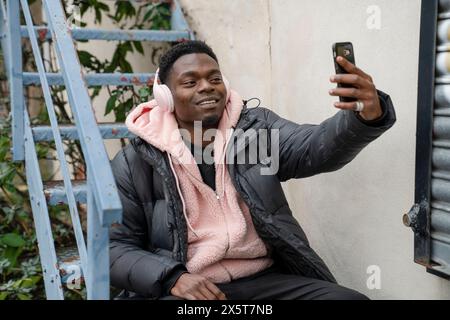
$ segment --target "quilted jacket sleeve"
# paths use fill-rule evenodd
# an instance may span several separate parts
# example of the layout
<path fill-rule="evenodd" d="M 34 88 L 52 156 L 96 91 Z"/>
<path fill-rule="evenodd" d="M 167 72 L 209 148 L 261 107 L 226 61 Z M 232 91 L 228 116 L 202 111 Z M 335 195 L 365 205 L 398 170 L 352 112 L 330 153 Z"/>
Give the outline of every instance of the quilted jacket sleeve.
<path fill-rule="evenodd" d="M 186 269 L 183 264 L 166 256 L 159 255 L 146 250 L 149 240 L 148 229 L 144 211 L 136 193 L 125 152 L 123 149 L 112 161 L 112 167 L 123 208 L 123 219 L 122 224 L 112 226 L 110 233 L 110 268 L 111 286 L 133 292 L 148 298 L 157 298 L 168 294 L 175 281 Z"/>
<path fill-rule="evenodd" d="M 380 102 L 384 112 L 382 118 L 376 121 L 365 121 L 352 110 L 342 110 L 318 125 L 308 124 L 298 124 L 282 118 L 269 110 L 265 110 L 266 118 L 270 129 L 279 129 L 279 164 L 278 177 L 282 182 L 292 178 L 300 178 L 312 176 L 321 173 L 338 170 L 353 160 L 363 148 L 380 136 L 396 122 L 396 115 L 390 96 L 378 90 Z"/>

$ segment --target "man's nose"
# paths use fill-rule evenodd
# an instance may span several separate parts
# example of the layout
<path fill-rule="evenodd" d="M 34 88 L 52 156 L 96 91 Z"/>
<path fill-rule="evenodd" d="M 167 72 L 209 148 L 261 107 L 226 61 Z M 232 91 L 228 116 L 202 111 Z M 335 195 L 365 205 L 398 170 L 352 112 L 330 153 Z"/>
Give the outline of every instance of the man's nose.
<path fill-rule="evenodd" d="M 209 92 L 213 90 L 214 90 L 214 86 L 206 79 L 202 79 L 201 81 L 200 79 L 199 89 L 199 93 L 205 92 Z"/>

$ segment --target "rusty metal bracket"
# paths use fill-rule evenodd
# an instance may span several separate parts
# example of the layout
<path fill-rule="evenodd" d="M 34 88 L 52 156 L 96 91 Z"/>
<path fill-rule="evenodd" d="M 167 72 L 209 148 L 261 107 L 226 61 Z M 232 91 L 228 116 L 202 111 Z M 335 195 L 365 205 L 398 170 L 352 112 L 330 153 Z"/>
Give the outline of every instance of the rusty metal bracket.
<path fill-rule="evenodd" d="M 415 234 L 423 234 L 423 229 L 418 222 L 418 218 L 420 211 L 420 205 L 418 204 L 414 204 L 408 213 L 404 214 L 402 219 L 405 226 L 411 228 Z"/>

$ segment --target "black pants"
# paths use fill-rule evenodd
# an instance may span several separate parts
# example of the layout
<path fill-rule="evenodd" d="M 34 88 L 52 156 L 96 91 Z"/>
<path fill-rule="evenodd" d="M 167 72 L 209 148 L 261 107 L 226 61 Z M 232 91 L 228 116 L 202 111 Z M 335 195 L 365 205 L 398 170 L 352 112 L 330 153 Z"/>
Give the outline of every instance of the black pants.
<path fill-rule="evenodd" d="M 354 290 L 326 281 L 289 274 L 283 274 L 275 266 L 251 276 L 235 280 L 229 283 L 216 285 L 224 292 L 228 300 L 325 300 L 368 300 L 368 297 Z M 182 300 L 173 296 L 162 297 L 161 300 Z"/>

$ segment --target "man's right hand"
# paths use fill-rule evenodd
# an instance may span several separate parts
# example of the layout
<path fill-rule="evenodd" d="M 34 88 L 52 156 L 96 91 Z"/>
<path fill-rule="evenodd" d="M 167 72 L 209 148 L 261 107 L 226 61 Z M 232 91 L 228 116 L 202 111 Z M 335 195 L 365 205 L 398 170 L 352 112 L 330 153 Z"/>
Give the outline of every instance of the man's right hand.
<path fill-rule="evenodd" d="M 172 288 L 170 292 L 173 296 L 188 300 L 226 300 L 225 294 L 213 283 L 206 278 L 195 274 L 185 273 L 180 276 L 175 284 Z"/>

